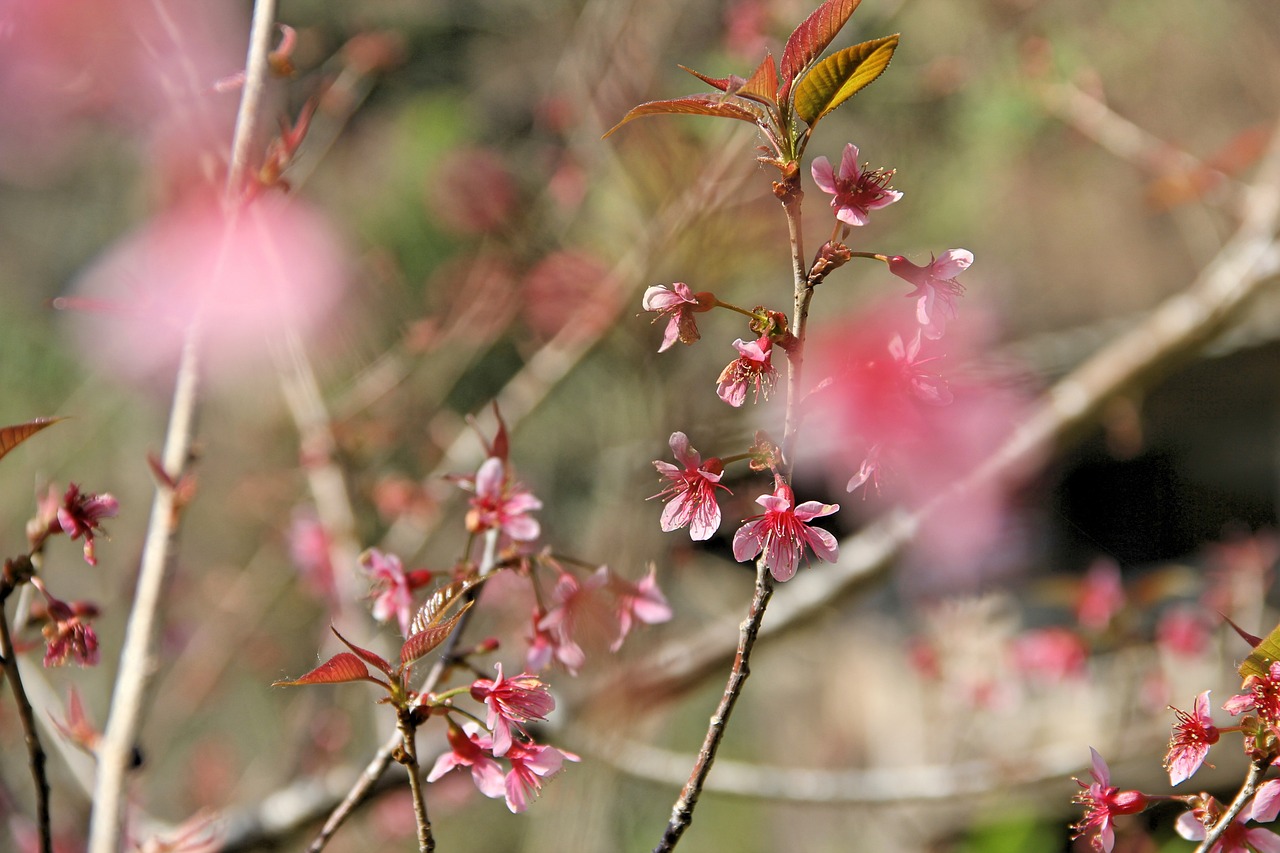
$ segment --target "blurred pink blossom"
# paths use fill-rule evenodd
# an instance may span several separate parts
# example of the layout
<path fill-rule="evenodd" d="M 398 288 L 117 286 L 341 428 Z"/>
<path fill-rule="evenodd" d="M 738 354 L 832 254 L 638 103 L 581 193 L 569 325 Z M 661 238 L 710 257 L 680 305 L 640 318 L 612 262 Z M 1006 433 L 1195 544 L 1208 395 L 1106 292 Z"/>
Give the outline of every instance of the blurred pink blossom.
<path fill-rule="evenodd" d="M 1094 561 L 1082 580 L 1075 607 L 1076 617 L 1081 627 L 1089 631 L 1100 632 L 1105 630 L 1124 606 L 1126 601 L 1119 565 L 1112 559 L 1104 557 Z"/>
<path fill-rule="evenodd" d="M 1088 650 L 1081 638 L 1072 631 L 1061 627 L 1047 627 L 1025 631 L 1012 641 L 1010 652 L 1013 665 L 1024 677 L 1041 682 L 1054 683 L 1083 676 L 1088 658 Z"/>
<path fill-rule="evenodd" d="M 1166 609 L 1159 617 L 1155 630 L 1157 646 L 1163 651 L 1172 655 L 1189 657 L 1202 655 L 1207 649 L 1211 636 L 1210 630 L 1199 610 L 1185 606 L 1177 606 Z"/>
<path fill-rule="evenodd" d="M 933 259 L 929 265 L 921 267 L 900 256 L 889 257 L 888 264 L 891 272 L 914 285 L 916 289 L 906 297 L 916 299 L 916 317 L 926 337 L 935 340 L 943 337 L 948 319 L 954 319 L 957 315 L 955 299 L 963 293 L 963 288 L 955 279 L 957 275 L 967 269 L 973 262 L 974 258 L 971 252 L 963 249 L 949 249 L 940 257 Z"/>
<path fill-rule="evenodd" d="M 274 195 L 260 195 L 233 212 L 213 198 L 194 199 L 164 211 L 97 259 L 78 279 L 73 296 L 58 303 L 72 309 L 87 305 L 101 310 L 74 310 L 74 339 L 86 359 L 101 370 L 134 379 L 168 379 L 182 347 L 187 328 L 199 316 L 200 343 L 215 367 L 233 372 L 261 368 L 268 346 L 290 330 L 306 336 L 316 334 L 335 306 L 345 284 L 344 263 L 340 240 L 323 217 L 300 202 Z"/>
<path fill-rule="evenodd" d="M 672 618 L 672 609 L 664 595 L 657 585 L 655 566 L 651 565 L 648 573 L 636 584 L 614 575 L 610 575 L 609 588 L 616 598 L 615 615 L 619 624 L 619 634 L 610 647 L 610 651 L 617 651 L 636 622 L 653 625 L 668 621 Z"/>

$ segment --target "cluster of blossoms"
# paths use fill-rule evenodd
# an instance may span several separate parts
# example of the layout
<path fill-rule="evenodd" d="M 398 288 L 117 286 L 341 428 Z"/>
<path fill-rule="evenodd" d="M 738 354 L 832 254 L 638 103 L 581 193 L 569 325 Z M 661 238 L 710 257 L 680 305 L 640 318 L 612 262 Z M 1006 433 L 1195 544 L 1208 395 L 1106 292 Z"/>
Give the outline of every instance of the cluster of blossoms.
<path fill-rule="evenodd" d="M 51 486 L 47 492 L 38 498 L 36 516 L 28 522 L 26 528 L 29 550 L 20 556 L 5 561 L 0 583 L 0 604 L 20 585 L 29 582 L 43 598 L 30 609 L 30 624 L 39 626 L 45 642 L 44 666 L 51 667 L 74 661 L 83 667 L 99 663 L 99 645 L 96 633 L 90 622 L 100 612 L 95 604 L 87 601 L 64 601 L 53 594 L 36 571 L 37 556 L 43 553 L 49 540 L 60 535 L 83 540 L 83 557 L 89 565 L 96 566 L 95 539 L 104 533 L 102 521 L 116 516 L 119 508 L 117 500 L 110 494 L 83 493 L 73 482 L 64 493 Z M 29 647 L 18 642 L 19 651 Z"/>
<path fill-rule="evenodd" d="M 825 157 L 815 159 L 810 172 L 818 188 L 830 196 L 836 222 L 832 238 L 820 249 L 809 274 L 810 287 L 820 282 L 830 271 L 856 257 L 876 259 L 915 288 L 906 296 L 914 301 L 915 333 L 891 335 L 885 348 L 854 366 L 854 373 L 864 377 L 869 370 L 879 384 L 888 365 L 887 382 L 908 397 L 930 406 L 948 405 L 953 398 L 945 380 L 926 365 L 935 358 L 922 356 L 922 338 L 935 341 L 943 337 L 947 321 L 956 317 L 956 299 L 963 291 L 955 277 L 973 263 L 971 252 L 952 248 L 922 267 L 901 256 L 851 251 L 844 243 L 853 227 L 869 224 L 872 212 L 899 201 L 903 194 L 889 186 L 895 172 L 858 165 L 858 147 L 847 144 L 837 171 Z M 733 554 L 740 562 L 761 556 L 776 580 L 789 580 L 810 552 L 826 562 L 838 559 L 838 546 L 832 534 L 812 525 L 813 520 L 836 513 L 840 506 L 812 501 L 798 503 L 781 465 L 781 452 L 771 445 L 766 453 L 758 447 L 736 456 L 701 459 L 684 432 L 674 432 L 669 442 L 677 464 L 654 461 L 665 486 L 654 497 L 667 501 L 661 515 L 661 528 L 668 532 L 687 526 L 693 540 L 708 540 L 722 522 L 717 492 L 729 490 L 721 483 L 726 462 L 749 461 L 754 471 L 772 470 L 773 490 L 756 498 L 765 512 L 746 520 L 733 537 Z M 713 292 L 694 292 L 686 283 L 648 287 L 641 306 L 667 322 L 659 353 L 679 342 L 691 345 L 702 338 L 695 316 L 719 307 L 748 316 L 754 337 L 732 342 L 738 356 L 725 367 L 717 379 L 716 393 L 733 408 L 768 397 L 779 376 L 772 357 L 778 349 L 788 354 L 801 343 L 789 332 L 787 316 L 760 306 L 750 310 L 722 301 Z M 865 452 L 847 484 L 848 492 L 870 483 L 878 488 L 883 467 L 892 454 L 871 430 L 864 430 Z M 831 377 L 818 385 L 814 392 L 829 392 L 840 380 Z"/>
<path fill-rule="evenodd" d="M 387 691 L 404 727 L 412 729 L 434 716 L 447 719 L 449 750 L 440 757 L 425 778 L 434 783 L 456 768 L 469 768 L 477 788 L 487 797 L 504 798 L 511 812 L 523 812 L 548 778 L 578 756 L 535 741 L 527 724 L 544 721 L 556 704 L 540 673 L 555 664 L 575 675 L 587 660 L 584 642 L 603 624 L 609 648 L 615 652 L 636 624 L 668 621 L 672 611 L 656 582 L 655 570 L 635 582 L 617 576 L 606 566 L 592 566 L 590 574 L 576 570 L 587 565 L 536 547 L 542 528 L 533 514 L 543 503 L 513 476 L 505 430 L 499 418 L 499 430 L 476 474 L 449 478 L 470 496 L 464 524 L 470 537 L 466 557 L 442 578 L 426 569 L 407 570 L 400 558 L 371 547 L 358 561 L 369 579 L 372 615 L 380 622 L 396 622 L 403 637 L 398 666 L 338 635 L 348 648 L 297 680 L 276 682 L 284 686 L 369 680 Z M 453 635 L 487 583 L 501 573 L 512 573 L 532 584 L 535 603 L 521 673 L 507 677 L 501 663 L 496 663 L 496 676 L 441 690 L 438 676 L 429 677 L 420 689 L 410 683 L 414 664 Z M 500 642 L 492 638 L 463 653 L 446 646 L 444 674 L 457 663 L 475 668 L 473 657 L 498 651 Z M 480 537 L 491 539 L 490 560 L 473 561 L 470 553 Z M 484 712 L 470 712 L 457 703 L 466 696 L 478 703 Z M 435 586 L 422 603 L 417 593 Z"/>
<path fill-rule="evenodd" d="M 1202 842 L 1212 831 L 1216 840 L 1208 849 L 1213 853 L 1280 853 L 1280 834 L 1265 826 L 1280 817 L 1280 779 L 1249 783 L 1240 795 L 1248 798 L 1226 827 L 1221 825 L 1228 812 L 1217 800 L 1205 792 L 1189 795 L 1155 795 L 1133 790 L 1124 791 L 1111 784 L 1109 768 L 1094 749 L 1090 785 L 1077 780 L 1082 789 L 1075 801 L 1086 808 L 1083 818 L 1073 826 L 1077 837 L 1089 835 L 1094 849 L 1109 853 L 1115 845 L 1115 818 L 1139 813 L 1155 802 L 1177 800 L 1188 807 L 1174 826 L 1181 837 Z M 1205 762 L 1212 747 L 1227 733 L 1242 733 L 1244 750 L 1256 769 L 1280 765 L 1280 661 L 1272 661 L 1245 676 L 1241 692 L 1223 704 L 1223 710 L 1240 719 L 1237 725 L 1219 727 L 1214 723 L 1208 690 L 1197 695 L 1189 712 L 1173 708 L 1176 719 L 1163 765 L 1174 787 L 1190 779 Z M 1257 648 L 1241 670 L 1248 671 L 1255 655 L 1265 662 Z"/>

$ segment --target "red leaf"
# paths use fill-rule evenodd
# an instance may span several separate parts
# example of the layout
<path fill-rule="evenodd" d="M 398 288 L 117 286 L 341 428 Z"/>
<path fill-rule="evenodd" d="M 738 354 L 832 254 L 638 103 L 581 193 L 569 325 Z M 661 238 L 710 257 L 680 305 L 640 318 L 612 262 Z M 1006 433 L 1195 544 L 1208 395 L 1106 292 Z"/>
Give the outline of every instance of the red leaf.
<path fill-rule="evenodd" d="M 825 0 L 790 36 L 782 54 L 780 71 L 781 83 L 777 96 L 778 102 L 784 102 L 794 82 L 824 51 L 858 6 L 861 0 Z"/>
<path fill-rule="evenodd" d="M 698 94 L 675 99 L 648 102 L 633 108 L 611 129 L 604 135 L 605 139 L 622 126 L 634 119 L 645 116 L 663 114 L 679 114 L 734 118 L 755 124 L 761 118 L 760 114 L 747 106 L 720 100 L 721 96 L 716 95 Z"/>
<path fill-rule="evenodd" d="M 449 606 L 485 580 L 488 576 L 465 580 L 455 580 L 438 588 L 421 606 L 411 622 L 410 630 L 411 636 L 439 624 Z"/>
<path fill-rule="evenodd" d="M 1 458 L 32 435 L 65 418 L 38 418 L 23 424 L 8 426 L 0 428 L 0 458 Z"/>
<path fill-rule="evenodd" d="M 357 656 L 343 651 L 297 680 L 273 682 L 272 686 L 291 686 L 339 683 L 367 680 L 376 681 L 370 675 L 368 670 Z"/>
<path fill-rule="evenodd" d="M 739 94 L 745 97 L 749 97 L 773 105 L 777 103 L 775 99 L 779 81 L 777 66 L 770 52 L 766 52 L 766 56 L 748 79 Z"/>
<path fill-rule="evenodd" d="M 371 651 L 357 646 L 350 642 L 331 626 L 331 630 L 339 640 L 360 658 L 367 663 L 373 666 L 390 677 L 392 674 L 392 669 L 388 661 Z"/>
<path fill-rule="evenodd" d="M 471 607 L 474 602 L 467 602 L 456 614 L 443 624 L 428 627 L 410 636 L 403 645 L 400 652 L 401 666 L 407 666 L 429 653 L 447 638 L 456 627 L 463 614 Z"/>

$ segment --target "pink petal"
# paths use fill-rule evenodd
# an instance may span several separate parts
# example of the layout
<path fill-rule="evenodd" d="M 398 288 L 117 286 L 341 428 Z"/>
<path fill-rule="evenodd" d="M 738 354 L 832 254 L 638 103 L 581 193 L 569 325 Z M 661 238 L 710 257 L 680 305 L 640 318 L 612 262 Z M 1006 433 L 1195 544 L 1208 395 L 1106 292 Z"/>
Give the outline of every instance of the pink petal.
<path fill-rule="evenodd" d="M 826 157 L 817 157 L 811 165 L 811 173 L 815 183 L 822 192 L 834 195 L 837 191 L 833 171 L 829 161 Z"/>
<path fill-rule="evenodd" d="M 1272 779 L 1262 784 L 1255 795 L 1250 808 L 1250 815 L 1253 820 L 1259 823 L 1270 823 L 1280 816 L 1280 779 Z"/>
<path fill-rule="evenodd" d="M 951 279 L 968 268 L 973 263 L 974 257 L 972 253 L 964 249 L 949 249 L 931 265 L 930 271 L 933 276 L 940 279 Z"/>
<path fill-rule="evenodd" d="M 795 516 L 801 521 L 806 523 L 815 518 L 823 517 L 831 515 L 838 511 L 840 508 L 838 504 L 829 505 L 814 501 L 807 501 L 796 507 L 794 511 Z"/>
<path fill-rule="evenodd" d="M 856 183 L 861 173 L 858 165 L 859 149 L 853 143 L 847 143 L 843 151 L 839 176 L 841 182 L 852 184 Z"/>
<path fill-rule="evenodd" d="M 762 547 L 762 538 L 760 534 L 760 529 L 763 524 L 763 520 L 746 523 L 735 533 L 733 541 L 733 552 L 735 559 L 740 562 L 750 559 L 759 554 Z"/>

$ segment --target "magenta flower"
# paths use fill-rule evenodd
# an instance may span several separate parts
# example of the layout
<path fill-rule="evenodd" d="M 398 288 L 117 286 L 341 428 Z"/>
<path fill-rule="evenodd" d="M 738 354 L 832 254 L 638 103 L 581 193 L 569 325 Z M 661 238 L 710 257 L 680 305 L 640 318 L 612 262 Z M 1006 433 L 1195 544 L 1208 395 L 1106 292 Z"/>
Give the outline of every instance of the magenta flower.
<path fill-rule="evenodd" d="M 738 338 L 733 345 L 740 352 L 740 357 L 725 367 L 718 379 L 717 394 L 725 402 L 734 407 L 741 407 L 745 401 L 749 384 L 754 387 L 753 401 L 758 401 L 762 393 L 767 399 L 778 374 L 771 363 L 771 340 L 763 336 L 756 341 L 746 342 Z"/>
<path fill-rule="evenodd" d="M 543 780 L 559 772 L 565 760 L 578 761 L 578 756 L 571 753 L 563 752 L 552 747 L 530 743 L 514 742 L 506 757 L 512 766 L 505 779 L 505 792 L 507 805 L 512 813 L 521 813 L 527 809 L 531 794 L 534 798 L 539 794 Z"/>
<path fill-rule="evenodd" d="M 73 540 L 83 536 L 84 540 L 84 558 L 89 565 L 96 565 L 96 558 L 94 552 L 94 542 L 95 534 L 104 532 L 100 523 L 102 519 L 116 516 L 119 508 L 118 501 L 110 494 L 97 495 L 80 493 L 78 485 L 71 483 L 65 495 L 62 507 L 57 510 L 57 520 L 63 531 Z"/>
<path fill-rule="evenodd" d="M 710 310 L 714 303 L 714 297 L 709 293 L 694 294 L 686 283 L 674 282 L 669 291 L 665 285 L 655 285 L 646 289 L 642 301 L 642 306 L 645 311 L 658 312 L 654 322 L 666 315 L 669 319 L 658 353 L 668 350 L 677 340 L 690 346 L 701 338 L 693 313 Z"/>
<path fill-rule="evenodd" d="M 834 173 L 831 165 L 826 157 L 819 157 L 814 160 L 811 167 L 812 176 L 819 189 L 834 196 L 830 205 L 836 210 L 836 219 L 850 226 L 861 226 L 868 223 L 870 211 L 882 208 L 899 200 L 903 194 L 887 186 L 894 175 L 894 170 L 872 170 L 860 169 L 857 162 L 859 154 L 858 148 L 850 142 L 844 149 L 838 174 Z"/>
<path fill-rule="evenodd" d="M 670 532 L 688 525 L 691 540 L 706 540 L 715 533 L 721 523 L 721 511 L 716 500 L 716 489 L 729 490 L 719 483 L 724 469 L 721 461 L 715 456 L 703 463 L 699 454 L 690 444 L 686 434 L 678 431 L 671 435 L 669 442 L 672 452 L 682 468 L 660 460 L 653 462 L 659 473 L 670 481 L 664 489 L 649 499 L 660 497 L 667 501 L 661 516 L 661 527 L 664 532 Z"/>
<path fill-rule="evenodd" d="M 648 574 L 636 584 L 615 576 L 610 576 L 610 588 L 616 598 L 615 614 L 619 624 L 619 633 L 609 649 L 615 652 L 619 649 L 635 622 L 657 624 L 671 620 L 672 609 L 656 583 L 656 567 L 651 564 Z"/>
<path fill-rule="evenodd" d="M 1266 823 L 1274 820 L 1280 807 L 1277 795 L 1280 791 L 1280 780 L 1270 780 L 1261 786 L 1250 803 L 1246 804 L 1243 810 L 1209 850 L 1208 853 L 1280 853 L 1280 836 L 1262 826 L 1248 826 L 1248 820 Z M 1175 823 L 1175 831 L 1186 840 L 1201 841 L 1206 837 L 1206 822 L 1216 822 L 1221 816 L 1220 806 L 1210 797 L 1209 809 L 1197 808 L 1182 814 Z"/>
<path fill-rule="evenodd" d="M 502 767 L 492 756 L 492 739 L 487 735 L 481 734 L 475 724 L 468 723 L 465 729 L 457 727 L 450 719 L 447 736 L 451 749 L 439 757 L 427 777 L 427 782 L 434 782 L 456 767 L 469 767 L 476 787 L 487 797 L 496 798 L 504 796 L 506 787 Z"/>
<path fill-rule="evenodd" d="M 400 559 L 396 556 L 371 548 L 360 555 L 359 562 L 362 568 L 369 573 L 373 586 L 373 599 L 372 614 L 377 621 L 386 622 L 394 615 L 397 619 L 402 635 L 409 637 L 411 619 L 414 611 L 413 590 L 427 584 L 431 578 L 431 573 L 423 570 L 406 572 Z"/>
<path fill-rule="evenodd" d="M 1096 831 L 1091 843 L 1095 850 L 1110 853 L 1115 843 L 1113 820 L 1118 815 L 1137 814 L 1148 806 L 1148 798 L 1139 791 L 1122 791 L 1110 784 L 1109 769 L 1101 755 L 1091 747 L 1093 784 L 1087 785 L 1078 779 L 1074 780 L 1084 789 L 1075 796 L 1074 802 L 1085 807 L 1085 813 L 1081 820 L 1073 826 L 1075 839 Z"/>
<path fill-rule="evenodd" d="M 481 466 L 471 484 L 475 493 L 465 521 L 469 532 L 478 533 L 495 528 L 499 529 L 511 539 L 518 542 L 527 542 L 537 539 L 540 534 L 539 523 L 527 514 L 542 507 L 541 501 L 521 485 L 512 482 L 507 472 L 504 460 L 497 456 L 490 456 Z"/>
<path fill-rule="evenodd" d="M 1245 711 L 1254 711 L 1262 723 L 1269 726 L 1280 725 L 1280 660 L 1271 664 L 1266 678 L 1251 674 L 1246 678 L 1243 685 L 1249 692 L 1234 696 L 1223 705 L 1223 709 L 1236 716 Z"/>
<path fill-rule="evenodd" d="M 493 680 L 481 678 L 472 684 L 470 692 L 472 698 L 485 704 L 488 709 L 487 723 L 492 733 L 492 754 L 496 757 L 505 756 L 513 744 L 512 729 L 528 736 L 523 724 L 532 720 L 545 720 L 547 713 L 554 709 L 555 703 L 548 691 L 546 684 L 530 673 L 523 673 L 512 678 L 505 679 L 500 662 L 497 666 L 498 677 Z"/>
<path fill-rule="evenodd" d="M 838 557 L 838 544 L 834 536 L 826 530 L 807 526 L 813 519 L 834 514 L 840 505 L 829 505 L 810 500 L 793 508 L 795 500 L 792 490 L 786 484 L 778 483 L 773 494 L 760 496 L 756 501 L 767 511 L 747 521 L 735 534 L 733 541 L 733 552 L 736 560 L 745 561 L 763 552 L 765 561 L 775 579 L 781 582 L 788 580 L 795 574 L 800 559 L 808 545 L 820 559 L 833 563 Z"/>
<path fill-rule="evenodd" d="M 954 279 L 957 275 L 967 269 L 975 259 L 972 253 L 963 249 L 949 249 L 940 257 L 932 260 L 928 266 L 917 266 L 901 256 L 889 257 L 888 264 L 891 272 L 915 286 L 915 290 L 906 297 L 916 299 L 916 316 L 926 337 L 935 340 L 943 336 L 947 319 L 954 319 L 956 315 L 955 299 L 963 293 L 963 287 Z"/>
<path fill-rule="evenodd" d="M 98 615 L 98 607 L 85 602 L 64 602 L 50 595 L 41 584 L 40 588 L 46 599 L 47 620 L 42 630 L 47 645 L 43 663 L 45 667 L 63 666 L 71 658 L 80 666 L 93 666 L 99 662 L 98 639 L 94 630 L 87 620 Z"/>
<path fill-rule="evenodd" d="M 1211 746 L 1219 741 L 1219 732 L 1213 723 L 1209 708 L 1209 691 L 1205 690 L 1195 698 L 1192 712 L 1187 712 L 1171 707 L 1178 719 L 1173 729 L 1163 766 L 1169 774 L 1171 785 L 1177 785 L 1189 778 L 1196 772 L 1204 761 Z"/>

